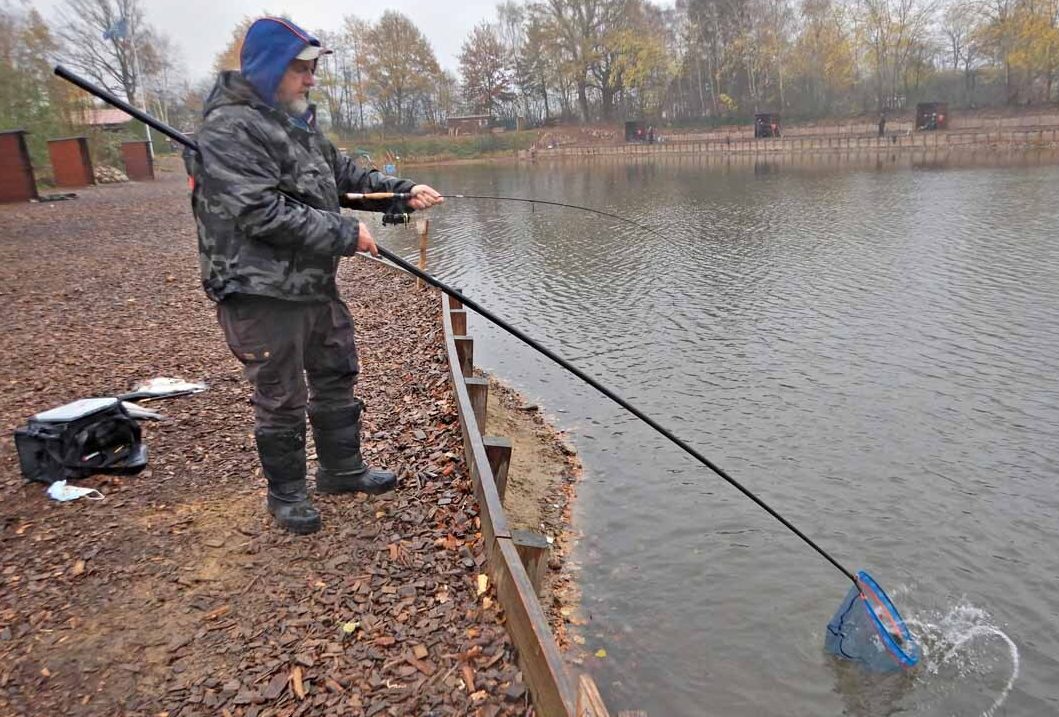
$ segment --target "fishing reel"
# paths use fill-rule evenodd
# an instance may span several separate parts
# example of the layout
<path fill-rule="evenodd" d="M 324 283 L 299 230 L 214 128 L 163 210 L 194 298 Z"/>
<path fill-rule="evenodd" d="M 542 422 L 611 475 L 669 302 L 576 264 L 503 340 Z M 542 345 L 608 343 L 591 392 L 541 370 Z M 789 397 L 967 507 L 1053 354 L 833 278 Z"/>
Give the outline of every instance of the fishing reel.
<path fill-rule="evenodd" d="M 411 221 L 411 214 L 408 212 L 398 213 L 387 210 L 387 212 L 383 214 L 382 221 L 383 226 L 407 224 Z"/>
<path fill-rule="evenodd" d="M 393 226 L 410 223 L 412 219 L 411 215 L 414 210 L 408 207 L 406 199 L 401 198 L 395 198 L 385 211 L 382 218 L 382 222 L 383 226 Z"/>

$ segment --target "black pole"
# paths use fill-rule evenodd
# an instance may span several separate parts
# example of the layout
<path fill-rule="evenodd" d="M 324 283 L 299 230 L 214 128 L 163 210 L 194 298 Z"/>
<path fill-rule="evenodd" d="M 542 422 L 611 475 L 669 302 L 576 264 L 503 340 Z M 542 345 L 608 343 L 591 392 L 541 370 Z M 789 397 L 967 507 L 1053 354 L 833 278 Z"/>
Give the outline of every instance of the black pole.
<path fill-rule="evenodd" d="M 453 289 L 384 248 L 379 247 L 379 253 L 400 268 L 446 293 L 547 357 L 591 386 L 646 423 L 741 492 L 800 538 L 860 588 L 856 576 L 766 503 L 712 462 L 677 436 L 593 378 L 467 297 L 457 290 Z M 111 93 L 73 74 L 61 66 L 56 66 L 55 74 L 119 108 L 192 150 L 197 151 L 197 145 L 177 130 L 133 107 Z"/>
<path fill-rule="evenodd" d="M 423 280 L 464 304 L 490 321 L 558 364 L 643 421 L 733 486 L 776 519 L 832 564 L 856 585 L 856 577 L 823 549 L 765 502 L 722 469 L 663 426 L 608 388 L 567 361 L 470 299 L 386 249 L 380 247 L 378 253 L 405 271 Z"/>

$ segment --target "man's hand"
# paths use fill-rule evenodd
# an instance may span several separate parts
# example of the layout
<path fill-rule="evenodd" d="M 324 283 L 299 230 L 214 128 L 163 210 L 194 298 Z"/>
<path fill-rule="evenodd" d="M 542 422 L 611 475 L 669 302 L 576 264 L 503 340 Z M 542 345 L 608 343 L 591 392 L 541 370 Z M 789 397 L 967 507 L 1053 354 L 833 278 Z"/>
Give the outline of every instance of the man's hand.
<path fill-rule="evenodd" d="M 434 189 L 427 185 L 421 184 L 413 186 L 410 192 L 413 196 L 408 203 L 410 207 L 416 210 L 423 210 L 444 202 L 444 198 Z"/>
<path fill-rule="evenodd" d="M 369 227 L 363 222 L 359 222 L 359 232 L 357 246 L 357 252 L 370 252 L 372 256 L 378 257 L 379 253 L 376 243 L 370 232 Z"/>

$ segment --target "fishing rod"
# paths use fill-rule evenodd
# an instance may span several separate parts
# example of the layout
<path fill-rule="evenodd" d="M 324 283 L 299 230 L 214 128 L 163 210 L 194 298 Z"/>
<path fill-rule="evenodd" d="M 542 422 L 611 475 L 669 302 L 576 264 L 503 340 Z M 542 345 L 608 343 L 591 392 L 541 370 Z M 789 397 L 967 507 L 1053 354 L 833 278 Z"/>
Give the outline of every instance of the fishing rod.
<path fill-rule="evenodd" d="M 853 582 L 858 591 L 862 590 L 859 579 L 822 548 L 764 501 L 721 468 L 655 420 L 592 377 L 466 296 L 460 291 L 449 286 L 382 247 L 378 247 L 379 254 L 400 268 L 444 292 L 564 368 L 647 424 L 738 490 L 787 528 Z M 188 148 L 197 152 L 199 147 L 194 142 L 174 128 L 135 108 L 108 91 L 89 82 L 60 66 L 55 66 L 55 74 L 126 112 Z M 411 199 L 411 193 L 384 193 L 353 194 L 358 200 L 385 199 L 403 199 L 394 195 L 402 194 Z M 288 200 L 300 203 L 296 198 L 283 194 Z M 636 223 L 614 215 L 610 215 L 632 224 Z M 606 212 L 575 206 L 602 214 Z M 541 200 L 540 203 L 563 205 Z"/>
<path fill-rule="evenodd" d="M 55 74 L 112 105 L 122 110 L 181 144 L 197 152 L 197 145 L 174 128 L 126 102 L 110 92 L 78 76 L 61 65 L 57 65 L 54 69 Z M 442 195 L 445 199 L 496 200 L 548 205 L 585 211 L 620 221 L 652 234 L 664 240 L 668 238 L 656 230 L 614 213 L 588 207 L 554 201 L 515 197 L 456 194 Z M 395 202 L 394 206 L 384 214 L 382 220 L 384 225 L 402 224 L 410 221 L 410 216 L 398 203 L 405 202 L 414 196 L 410 193 L 384 192 L 373 193 L 346 193 L 345 198 L 350 201 L 389 200 Z"/>
<path fill-rule="evenodd" d="M 547 205 L 584 211 L 617 220 L 654 235 L 664 240 L 669 239 L 657 230 L 634 221 L 621 215 L 597 209 L 569 203 L 521 197 L 486 195 L 452 194 L 441 194 L 443 199 L 476 200 L 495 200 Z M 403 210 L 403 203 L 416 196 L 409 192 L 374 192 L 372 193 L 348 193 L 344 195 L 348 201 L 392 200 L 395 204 L 383 217 L 383 225 L 407 223 L 411 218 L 409 213 Z"/>

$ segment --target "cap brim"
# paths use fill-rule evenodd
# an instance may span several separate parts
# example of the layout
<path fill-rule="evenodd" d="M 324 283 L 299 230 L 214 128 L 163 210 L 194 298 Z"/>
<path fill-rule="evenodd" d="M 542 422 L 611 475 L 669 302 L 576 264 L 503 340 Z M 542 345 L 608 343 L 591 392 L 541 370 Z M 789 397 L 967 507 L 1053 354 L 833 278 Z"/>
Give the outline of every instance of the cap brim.
<path fill-rule="evenodd" d="M 317 60 L 321 55 L 333 53 L 333 50 L 319 46 L 313 45 L 307 45 L 296 57 L 295 59 L 302 60 Z"/>

